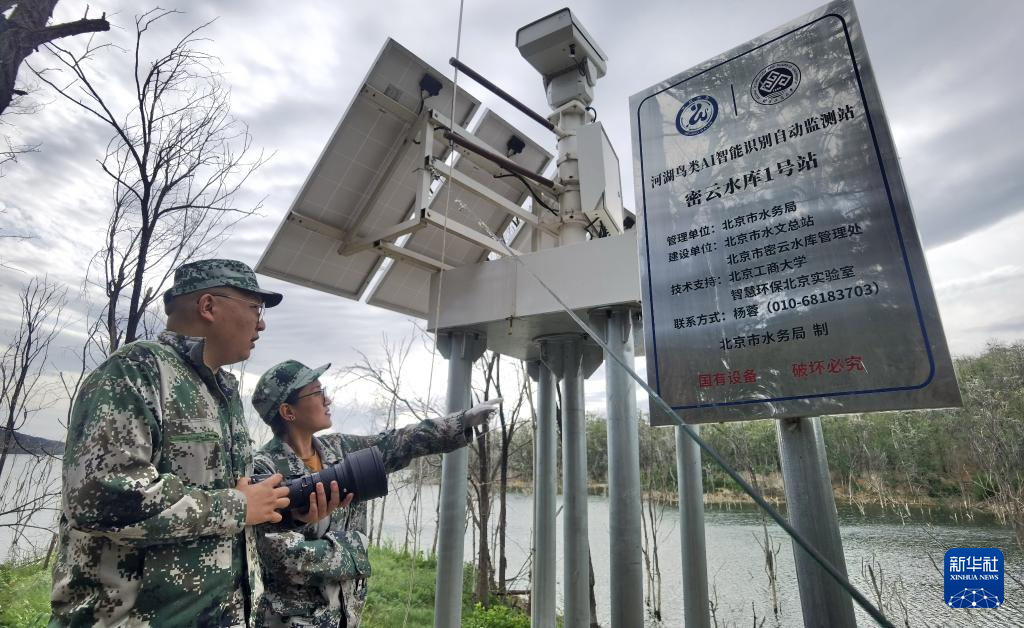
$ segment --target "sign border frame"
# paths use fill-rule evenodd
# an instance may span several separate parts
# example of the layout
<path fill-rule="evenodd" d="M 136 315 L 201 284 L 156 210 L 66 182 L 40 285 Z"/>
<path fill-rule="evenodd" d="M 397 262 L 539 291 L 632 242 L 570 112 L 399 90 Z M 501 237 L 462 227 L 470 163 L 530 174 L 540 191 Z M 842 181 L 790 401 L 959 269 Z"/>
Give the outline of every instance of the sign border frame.
<path fill-rule="evenodd" d="M 924 382 L 916 385 L 821 393 L 781 397 L 750 399 L 679 406 L 669 405 L 676 411 L 822 398 L 920 390 L 928 386 L 935 377 L 937 368 L 912 269 L 883 157 L 864 86 L 856 54 L 845 17 L 837 13 L 829 12 L 759 44 L 677 82 L 666 86 L 644 97 L 637 105 L 635 111 L 637 126 L 637 144 L 640 155 L 639 163 L 641 182 L 645 180 L 643 152 L 643 127 L 640 111 L 646 102 L 664 92 L 728 63 L 828 18 L 837 18 L 841 24 L 852 64 L 885 190 L 913 299 L 929 365 L 929 372 Z M 644 244 L 647 272 L 647 294 L 653 294 L 651 266 L 650 232 L 648 228 L 646 186 L 640 185 L 643 202 Z M 650 309 L 652 356 L 655 369 L 655 391 L 661 395 L 660 367 L 654 320 L 654 299 L 648 299 L 647 304 Z"/>

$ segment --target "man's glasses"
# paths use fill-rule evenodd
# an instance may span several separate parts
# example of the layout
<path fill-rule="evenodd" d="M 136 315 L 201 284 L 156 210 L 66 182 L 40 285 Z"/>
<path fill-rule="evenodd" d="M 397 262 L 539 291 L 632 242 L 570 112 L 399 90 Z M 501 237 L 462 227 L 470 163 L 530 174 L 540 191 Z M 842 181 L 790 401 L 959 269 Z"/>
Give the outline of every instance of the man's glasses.
<path fill-rule="evenodd" d="M 326 388 L 322 388 L 296 397 L 296 401 L 300 400 L 306 397 L 321 396 L 321 401 L 325 406 L 328 405 L 329 397 L 328 392 Z"/>
<path fill-rule="evenodd" d="M 265 303 L 261 301 L 259 304 L 255 303 L 248 299 L 233 296 L 224 294 L 210 292 L 209 294 L 213 296 L 230 299 L 246 303 L 251 308 L 257 310 L 258 316 L 258 320 L 263 320 L 266 307 Z"/>

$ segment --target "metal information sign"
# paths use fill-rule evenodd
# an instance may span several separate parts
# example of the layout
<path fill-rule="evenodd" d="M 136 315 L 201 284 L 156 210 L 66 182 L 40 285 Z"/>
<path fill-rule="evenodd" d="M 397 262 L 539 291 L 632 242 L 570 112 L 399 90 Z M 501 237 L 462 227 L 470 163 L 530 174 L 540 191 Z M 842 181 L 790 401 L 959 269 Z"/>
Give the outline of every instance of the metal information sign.
<path fill-rule="evenodd" d="M 638 94 L 630 99 L 640 240 L 648 377 L 663 397 L 687 423 L 961 405 L 960 397 L 906 190 L 853 5 L 845 1 L 833 3 Z M 652 424 L 666 424 L 669 420 L 652 407 Z"/>

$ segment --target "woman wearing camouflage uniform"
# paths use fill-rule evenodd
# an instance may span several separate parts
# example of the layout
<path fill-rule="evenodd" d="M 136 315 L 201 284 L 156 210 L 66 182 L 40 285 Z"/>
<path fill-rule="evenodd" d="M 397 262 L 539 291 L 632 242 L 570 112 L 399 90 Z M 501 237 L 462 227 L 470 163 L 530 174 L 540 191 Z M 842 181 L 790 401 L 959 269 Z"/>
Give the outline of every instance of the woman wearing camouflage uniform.
<path fill-rule="evenodd" d="M 331 427 L 330 399 L 318 379 L 331 365 L 310 369 L 293 359 L 274 366 L 259 379 L 251 401 L 263 420 L 271 427 L 275 437 L 255 454 L 255 473 L 281 473 L 287 478 L 304 475 L 341 461 L 349 453 L 375 445 L 380 449 L 387 473 L 404 468 L 416 457 L 451 451 L 466 445 L 473 436 L 472 429 L 485 423 L 498 401 L 490 401 L 441 419 L 426 420 L 412 426 L 368 436 L 331 433 L 314 437 L 314 433 Z M 365 582 L 371 572 L 366 546 L 366 511 L 364 503 L 354 508 L 337 508 L 338 486 L 331 486 L 331 514 L 318 522 L 289 530 L 265 527 L 258 530 L 257 544 L 264 572 L 265 598 L 258 615 L 267 627 L 295 626 L 338 627 L 357 628 L 366 594 Z M 353 501 L 350 493 L 342 507 Z M 311 495 L 311 509 L 317 506 Z"/>

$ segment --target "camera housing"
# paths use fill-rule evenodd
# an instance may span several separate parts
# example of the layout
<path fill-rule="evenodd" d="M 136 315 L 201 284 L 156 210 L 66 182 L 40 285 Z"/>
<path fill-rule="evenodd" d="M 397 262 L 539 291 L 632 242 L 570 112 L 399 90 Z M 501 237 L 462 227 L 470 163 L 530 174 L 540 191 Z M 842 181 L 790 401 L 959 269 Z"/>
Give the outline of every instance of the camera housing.
<path fill-rule="evenodd" d="M 518 29 L 516 36 L 516 44 L 522 56 L 542 75 L 550 107 L 556 108 L 572 100 L 579 100 L 588 106 L 593 101 L 593 88 L 598 78 L 604 76 L 607 68 L 607 57 L 567 7 Z"/>

